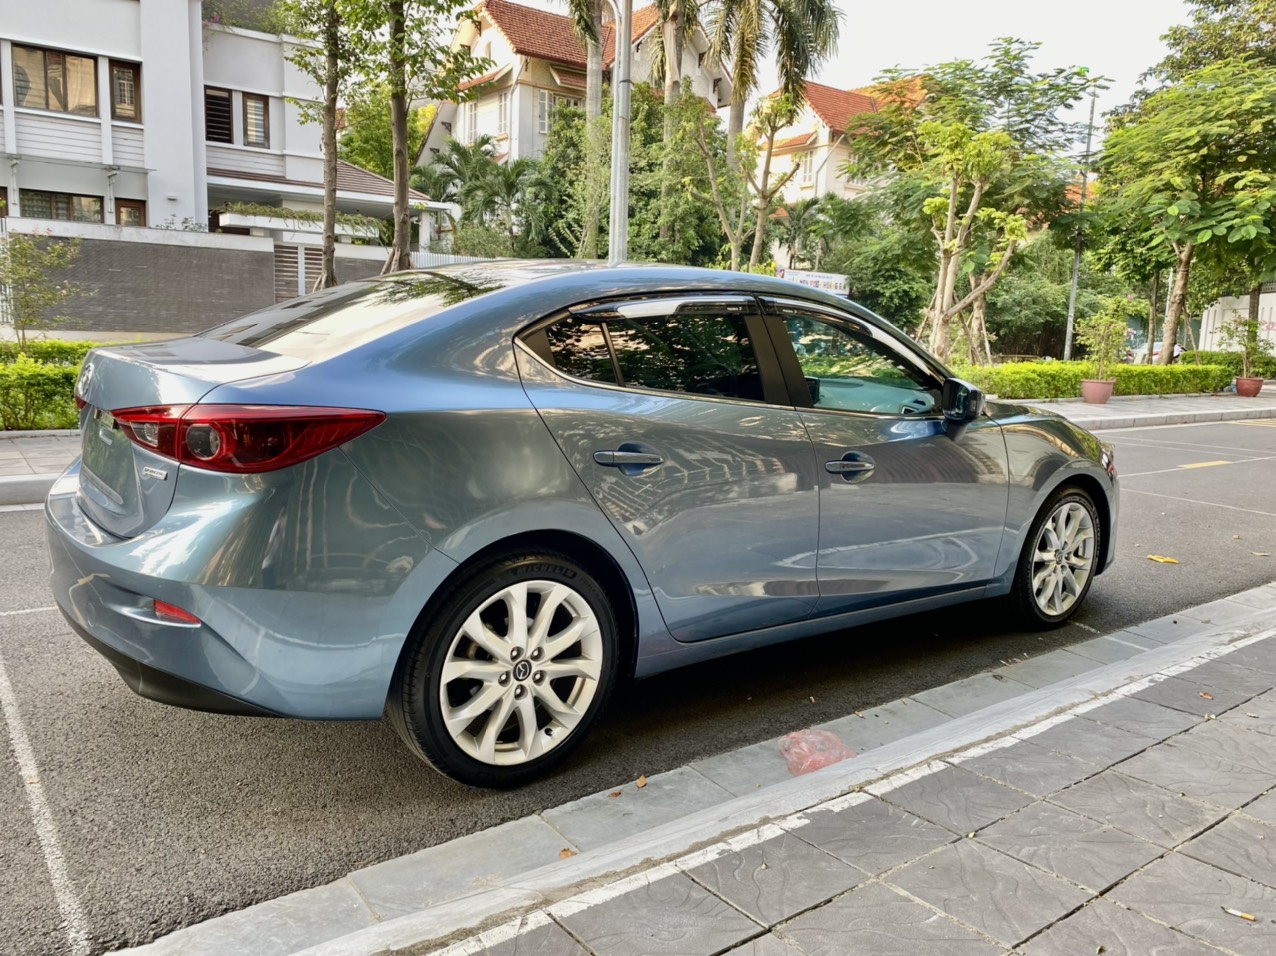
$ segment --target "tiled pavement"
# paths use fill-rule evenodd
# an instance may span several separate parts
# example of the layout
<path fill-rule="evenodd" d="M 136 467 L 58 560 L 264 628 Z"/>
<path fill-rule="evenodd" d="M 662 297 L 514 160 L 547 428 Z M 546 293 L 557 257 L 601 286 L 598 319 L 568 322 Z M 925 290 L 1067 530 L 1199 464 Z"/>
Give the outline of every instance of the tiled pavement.
<path fill-rule="evenodd" d="M 343 880 L 192 926 L 131 952 L 150 955 L 336 956 L 436 952 L 459 956 L 675 954 L 781 956 L 1008 954 L 1031 956 L 1252 954 L 1276 952 L 1276 587 L 1275 583 L 982 675 L 975 712 L 956 692 L 904 699 L 821 725 L 858 750 L 858 756 L 807 776 L 790 775 L 775 738 L 653 777 L 640 790 L 633 782 L 446 844 L 353 872 Z"/>

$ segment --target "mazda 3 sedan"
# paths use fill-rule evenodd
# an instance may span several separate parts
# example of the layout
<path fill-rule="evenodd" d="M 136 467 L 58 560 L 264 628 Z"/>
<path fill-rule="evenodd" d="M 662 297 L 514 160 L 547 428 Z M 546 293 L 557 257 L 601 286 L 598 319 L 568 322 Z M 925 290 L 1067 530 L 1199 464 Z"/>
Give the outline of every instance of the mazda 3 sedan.
<path fill-rule="evenodd" d="M 388 718 L 410 748 L 445 774 L 474 786 L 512 786 L 551 769 L 580 744 L 619 681 L 750 648 L 970 600 L 994 597 L 1028 623 L 1048 627 L 1067 621 L 1113 558 L 1118 486 L 1111 448 L 1056 414 L 984 399 L 886 321 L 847 301 L 775 278 L 676 267 L 608 267 L 559 261 L 468 265 L 357 282 L 287 302 L 183 340 L 93 350 L 78 381 L 83 454 L 53 486 L 46 503 L 54 595 L 68 622 L 145 698 L 215 712 L 320 719 Z"/>

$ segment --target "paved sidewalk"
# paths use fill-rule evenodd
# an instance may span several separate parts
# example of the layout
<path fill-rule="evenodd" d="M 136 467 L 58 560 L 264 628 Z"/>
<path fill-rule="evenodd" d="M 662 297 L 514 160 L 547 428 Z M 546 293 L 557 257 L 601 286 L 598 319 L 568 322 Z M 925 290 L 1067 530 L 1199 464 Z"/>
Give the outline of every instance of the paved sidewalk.
<path fill-rule="evenodd" d="M 1122 428 L 1143 425 L 1156 425 L 1266 418 L 1276 418 L 1276 388 L 1269 387 L 1269 393 L 1252 399 L 1229 395 L 1116 397 L 1108 405 L 1089 405 L 1077 400 L 1026 402 L 1057 412 L 1091 430 Z M 80 441 L 78 431 L 34 433 L 28 436 L 13 432 L 0 432 L 0 506 L 29 504 L 41 501 L 54 480 L 78 454 Z"/>
<path fill-rule="evenodd" d="M 232 952 L 246 956 L 371 956 L 375 954 L 650 956 L 657 954 L 782 956 L 1019 954 L 1023 956 L 1269 954 L 1276 949 L 1276 586 L 1272 584 L 821 725 L 860 752 L 854 757 L 802 777 L 789 774 L 775 739 L 606 791 L 430 849 L 354 872 L 345 879 L 199 924 L 129 952 L 140 956 L 200 956 Z"/>

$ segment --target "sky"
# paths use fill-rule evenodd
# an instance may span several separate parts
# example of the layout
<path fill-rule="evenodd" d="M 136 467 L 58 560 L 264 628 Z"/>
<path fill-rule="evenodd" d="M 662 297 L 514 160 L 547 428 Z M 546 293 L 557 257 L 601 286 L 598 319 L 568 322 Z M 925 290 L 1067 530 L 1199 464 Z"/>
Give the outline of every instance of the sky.
<path fill-rule="evenodd" d="M 1098 96 L 1099 114 L 1125 102 L 1136 88 L 1139 75 L 1162 57 L 1165 48 L 1159 37 L 1172 25 L 1189 20 L 1184 0 L 1073 0 L 1067 3 L 1047 3 L 1042 0 L 903 0 L 856 3 L 851 0 L 836 0 L 843 13 L 839 51 L 813 79 L 830 86 L 852 88 L 869 84 L 882 70 L 897 65 L 916 68 L 949 60 L 981 57 L 995 38 L 1009 36 L 1042 42 L 1035 64 L 1039 70 L 1068 65 L 1087 66 L 1092 73 L 1112 79 L 1111 88 Z M 563 14 L 567 8 L 566 0 L 514 0 Z M 773 67 L 766 72 L 762 92 L 769 92 L 776 86 Z M 646 0 L 634 0 L 635 8 L 645 5 Z"/>

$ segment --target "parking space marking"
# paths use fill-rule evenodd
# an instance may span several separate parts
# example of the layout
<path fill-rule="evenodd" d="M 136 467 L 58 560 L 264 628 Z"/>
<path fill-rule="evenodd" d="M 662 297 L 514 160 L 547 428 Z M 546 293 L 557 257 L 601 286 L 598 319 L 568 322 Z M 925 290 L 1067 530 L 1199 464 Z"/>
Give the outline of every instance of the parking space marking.
<path fill-rule="evenodd" d="M 0 611 L 0 617 L 5 617 L 57 611 L 57 606 L 43 606 L 41 607 L 4 611 Z"/>
<path fill-rule="evenodd" d="M 1190 469 L 1211 467 L 1235 463 L 1234 461 L 1228 460 L 1216 460 L 1211 461 L 1182 464 L 1177 467 L 1181 469 Z"/>
<path fill-rule="evenodd" d="M 1243 420 L 1234 422 L 1234 424 L 1239 424 L 1248 426 L 1259 427 L 1276 428 L 1276 420 L 1272 420 Z"/>
<path fill-rule="evenodd" d="M 1182 502 L 1226 509 L 1276 518 L 1276 513 L 1228 505 L 1215 502 L 1205 501 L 1178 496 L 1162 494 L 1124 487 L 1121 493 L 1129 493 L 1161 498 Z"/>
<path fill-rule="evenodd" d="M 1267 456 L 1233 460 L 1222 460 L 1183 464 L 1172 467 L 1137 473 L 1123 473 L 1119 476 L 1124 479 L 1152 475 L 1174 473 L 1183 469 L 1191 469 L 1230 464 L 1241 464 L 1276 460 L 1276 456 Z"/>
<path fill-rule="evenodd" d="M 49 874 L 57 905 L 64 922 L 65 931 L 72 956 L 88 956 L 91 950 L 87 919 L 71 884 L 52 815 L 45 797 L 34 753 L 18 708 L 18 704 L 3 661 L 0 656 L 0 705 L 31 812 L 32 819 Z"/>

